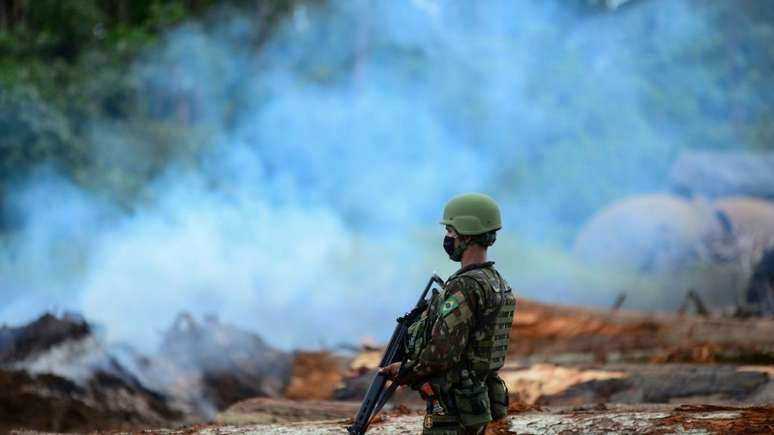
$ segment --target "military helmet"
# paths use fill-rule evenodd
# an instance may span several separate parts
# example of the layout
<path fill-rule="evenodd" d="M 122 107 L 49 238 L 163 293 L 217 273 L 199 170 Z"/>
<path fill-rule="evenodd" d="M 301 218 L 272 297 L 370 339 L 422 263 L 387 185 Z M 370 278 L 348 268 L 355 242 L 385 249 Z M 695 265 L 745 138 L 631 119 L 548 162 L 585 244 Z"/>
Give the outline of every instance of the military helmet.
<path fill-rule="evenodd" d="M 494 200 L 489 196 L 479 193 L 467 193 L 453 197 L 445 206 L 442 220 L 439 222 L 444 225 L 451 225 L 459 235 L 478 235 L 501 229 L 501 217 L 499 208 Z"/>

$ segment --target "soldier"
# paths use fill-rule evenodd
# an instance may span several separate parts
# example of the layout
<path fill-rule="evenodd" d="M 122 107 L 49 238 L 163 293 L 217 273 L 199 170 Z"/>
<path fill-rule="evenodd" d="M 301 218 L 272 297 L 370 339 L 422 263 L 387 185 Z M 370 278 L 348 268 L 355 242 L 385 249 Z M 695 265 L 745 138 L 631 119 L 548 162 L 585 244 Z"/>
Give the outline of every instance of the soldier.
<path fill-rule="evenodd" d="M 494 200 L 484 194 L 470 193 L 454 197 L 446 205 L 441 223 L 447 227 L 443 247 L 452 260 L 461 263 L 461 268 L 448 278 L 442 291 L 434 293 L 427 308 L 418 321 L 411 325 L 407 342 L 408 361 L 402 371 L 398 362 L 386 367 L 380 371 L 418 390 L 427 404 L 423 435 L 482 434 L 490 421 L 503 418 L 507 414 L 508 398 L 506 386 L 497 373 L 504 364 L 515 306 L 515 300 L 509 285 L 494 268 L 494 262 L 487 261 L 487 249 L 495 242 L 497 230 L 501 228 L 500 210 Z"/>

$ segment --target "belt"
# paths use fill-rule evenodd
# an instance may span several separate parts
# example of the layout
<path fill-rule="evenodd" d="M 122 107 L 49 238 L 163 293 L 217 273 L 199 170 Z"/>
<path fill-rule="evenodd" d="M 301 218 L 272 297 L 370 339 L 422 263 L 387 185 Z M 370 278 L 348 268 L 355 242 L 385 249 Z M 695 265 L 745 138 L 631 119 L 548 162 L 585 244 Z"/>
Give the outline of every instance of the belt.
<path fill-rule="evenodd" d="M 456 416 L 436 414 L 427 414 L 424 418 L 424 422 L 423 424 L 426 429 L 429 429 L 435 427 L 459 427 L 459 422 Z"/>

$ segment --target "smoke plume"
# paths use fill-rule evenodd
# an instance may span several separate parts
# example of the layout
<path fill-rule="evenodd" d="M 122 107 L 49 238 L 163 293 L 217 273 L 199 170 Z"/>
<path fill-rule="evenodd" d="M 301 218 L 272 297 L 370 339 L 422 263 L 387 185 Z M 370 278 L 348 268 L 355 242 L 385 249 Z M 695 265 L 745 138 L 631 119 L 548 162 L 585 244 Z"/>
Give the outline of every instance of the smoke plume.
<path fill-rule="evenodd" d="M 76 310 L 104 326 L 106 337 L 152 348 L 178 311 L 186 310 L 199 317 L 211 312 L 284 348 L 354 342 L 368 336 L 384 341 L 396 316 L 409 308 L 432 270 L 449 275 L 455 268 L 440 248 L 444 229 L 436 224 L 445 201 L 457 192 L 486 191 L 502 204 L 505 224 L 491 255 L 521 294 L 545 299 L 609 303 L 611 294 L 586 295 L 570 284 L 564 252 L 579 224 L 597 209 L 626 194 L 664 189 L 663 177 L 679 147 L 693 130 L 664 124 L 657 106 L 645 96 L 655 75 L 639 58 L 677 59 L 684 49 L 711 29 L 690 1 L 642 1 L 604 13 L 550 1 L 443 2 L 430 0 L 300 3 L 278 31 L 259 48 L 253 43 L 258 31 L 247 16 L 221 8 L 205 19 L 180 25 L 142 55 L 128 73 L 145 89 L 148 112 L 164 112 L 160 99 L 183 101 L 175 114 L 196 128 L 195 138 L 180 137 L 179 150 L 191 150 L 185 158 L 171 159 L 162 174 L 144 188 L 141 202 L 127 211 L 102 192 L 80 188 L 49 167 L 29 176 L 10 203 L 22 226 L 6 243 L 0 260 L 1 320 L 20 323 L 49 308 Z M 95 161 L 118 161 L 128 167 L 143 166 L 142 158 L 131 151 L 138 141 L 134 132 L 107 122 L 89 128 L 100 146 Z M 698 67 L 670 62 L 660 69 L 666 90 L 700 86 L 695 80 L 706 72 Z"/>

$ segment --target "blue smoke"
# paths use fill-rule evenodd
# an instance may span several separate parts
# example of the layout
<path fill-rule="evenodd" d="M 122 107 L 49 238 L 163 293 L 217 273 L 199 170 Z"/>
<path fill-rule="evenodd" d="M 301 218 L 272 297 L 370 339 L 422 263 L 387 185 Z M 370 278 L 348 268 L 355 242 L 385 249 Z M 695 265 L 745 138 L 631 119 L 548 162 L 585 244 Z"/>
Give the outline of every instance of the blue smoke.
<path fill-rule="evenodd" d="M 548 266 L 539 270 L 551 276 L 528 280 L 521 250 L 533 243 L 565 247 L 577 227 L 591 212 L 621 195 L 664 188 L 663 177 L 682 140 L 680 129 L 662 127 L 643 97 L 650 78 L 636 58 L 670 56 L 708 30 L 687 1 L 649 2 L 614 13 L 582 16 L 562 2 L 529 1 L 449 2 L 426 0 L 374 2 L 342 1 L 300 6 L 260 51 L 252 43 L 258 31 L 247 17 L 224 10 L 203 21 L 181 25 L 140 58 L 130 73 L 146 90 L 148 113 L 157 112 L 164 98 L 185 100 L 186 112 L 176 114 L 196 125 L 197 139 L 180 138 L 180 149 L 190 149 L 197 158 L 171 162 L 164 174 L 147 187 L 142 204 L 130 214 L 115 211 L 110 201 L 71 185 L 54 175 L 32 177 L 26 191 L 56 194 L 58 206 L 52 209 L 46 198 L 24 202 L 25 226 L 12 242 L 20 248 L 4 263 L 1 286 L 11 301 L 0 309 L 0 319 L 19 321 L 51 306 L 74 309 L 105 325 L 109 338 L 151 345 L 180 309 L 199 315 L 214 311 L 230 322 L 257 331 L 274 344 L 286 347 L 352 342 L 369 335 L 383 341 L 391 329 L 395 316 L 410 307 L 431 270 L 449 274 L 455 269 L 440 247 L 443 231 L 436 223 L 446 199 L 463 191 L 484 191 L 502 203 L 506 225 L 492 254 L 502 265 L 505 274 L 525 295 L 574 301 L 590 299 L 571 293 Z M 103 145 L 100 158 L 132 161 L 133 131 L 97 124 L 91 131 Z M 667 72 L 689 86 L 701 71 Z M 88 228 L 83 238 L 68 238 L 72 228 Z M 78 259 L 78 267 L 57 262 L 51 258 Z"/>

